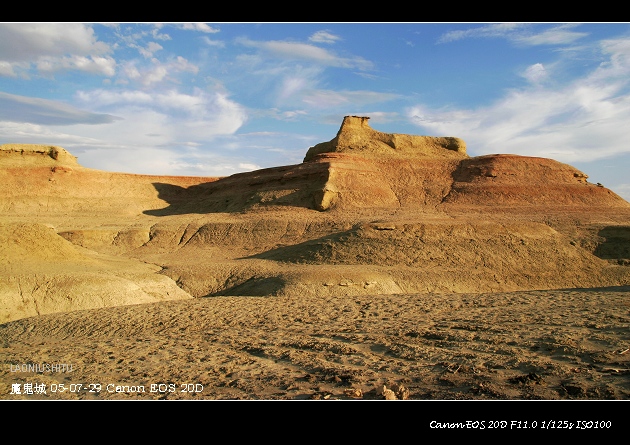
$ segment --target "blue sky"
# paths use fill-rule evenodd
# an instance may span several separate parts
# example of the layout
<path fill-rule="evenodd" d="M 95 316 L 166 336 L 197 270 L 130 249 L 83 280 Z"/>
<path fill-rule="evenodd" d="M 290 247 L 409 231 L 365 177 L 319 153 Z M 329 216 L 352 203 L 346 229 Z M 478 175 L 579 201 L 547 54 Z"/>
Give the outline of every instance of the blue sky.
<path fill-rule="evenodd" d="M 630 201 L 630 23 L 154 23 L 26 23 L 0 22 L 0 143 L 27 143 L 57 145 L 68 149 L 84 167 L 127 173 L 204 176 L 223 176 L 262 168 L 300 163 L 310 146 L 333 139 L 345 115 L 369 116 L 371 128 L 383 132 L 464 138 L 470 156 L 501 153 L 546 157 L 570 164 Z"/>

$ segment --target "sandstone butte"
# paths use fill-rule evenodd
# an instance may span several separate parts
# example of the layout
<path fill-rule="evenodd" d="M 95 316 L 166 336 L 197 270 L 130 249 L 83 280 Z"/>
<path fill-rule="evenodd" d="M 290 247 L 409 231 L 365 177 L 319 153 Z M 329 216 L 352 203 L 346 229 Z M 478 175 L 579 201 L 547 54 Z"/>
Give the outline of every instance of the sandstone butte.
<path fill-rule="evenodd" d="M 224 177 L 154 176 L 108 172 L 82 167 L 68 151 L 56 146 L 5 144 L 0 149 L 0 323 L 43 314 L 144 303 L 218 296 L 261 296 L 301 295 L 328 298 L 357 295 L 464 292 L 494 292 L 630 285 L 630 203 L 600 184 L 589 183 L 585 173 L 552 159 L 502 154 L 469 157 L 463 140 L 452 137 L 433 137 L 383 133 L 370 128 L 367 117 L 346 116 L 335 138 L 310 148 L 301 164 L 270 168 Z"/>

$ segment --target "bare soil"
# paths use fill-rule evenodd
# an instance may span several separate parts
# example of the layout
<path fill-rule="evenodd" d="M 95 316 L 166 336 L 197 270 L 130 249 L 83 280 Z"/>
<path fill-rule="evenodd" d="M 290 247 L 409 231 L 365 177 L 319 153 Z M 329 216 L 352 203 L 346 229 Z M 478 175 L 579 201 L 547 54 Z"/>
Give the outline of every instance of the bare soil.
<path fill-rule="evenodd" d="M 397 400 L 625 400 L 630 399 L 630 286 L 610 288 L 471 294 L 409 294 L 318 297 L 214 297 L 78 311 L 28 318 L 0 325 L 0 392 L 5 399 L 140 400 L 385 400 L 387 388 Z M 72 372 L 13 372 L 19 364 L 71 364 Z M 12 383 L 46 385 L 46 394 L 10 394 Z"/>

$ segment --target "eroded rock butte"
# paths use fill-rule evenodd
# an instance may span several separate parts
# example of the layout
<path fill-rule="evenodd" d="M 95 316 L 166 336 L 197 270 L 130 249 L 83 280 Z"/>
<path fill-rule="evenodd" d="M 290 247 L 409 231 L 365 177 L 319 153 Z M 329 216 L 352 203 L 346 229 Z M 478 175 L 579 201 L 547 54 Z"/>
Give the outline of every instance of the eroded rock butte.
<path fill-rule="evenodd" d="M 382 133 L 368 126 L 368 117 L 346 116 L 335 138 L 309 148 L 301 164 L 275 167 L 224 177 L 154 176 L 107 172 L 83 167 L 62 147 L 10 144 L 0 146 L 0 323 L 39 314 L 149 302 L 228 295 L 275 296 L 288 294 L 318 296 L 458 292 L 480 292 L 629 285 L 630 279 L 630 204 L 604 186 L 589 183 L 587 174 L 552 159 L 501 154 L 470 157 L 462 139 Z"/>

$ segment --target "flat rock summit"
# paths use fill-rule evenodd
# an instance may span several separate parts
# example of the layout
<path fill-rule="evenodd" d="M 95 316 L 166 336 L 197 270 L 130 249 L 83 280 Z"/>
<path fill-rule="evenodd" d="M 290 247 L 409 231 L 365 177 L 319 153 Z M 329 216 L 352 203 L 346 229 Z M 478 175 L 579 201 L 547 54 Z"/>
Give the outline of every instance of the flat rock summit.
<path fill-rule="evenodd" d="M 53 146 L 7 144 L 0 147 L 0 323 L 45 314 L 153 302 L 220 296 L 316 296 L 460 292 L 488 292 L 630 285 L 630 204 L 607 188 L 588 182 L 586 173 L 551 159 L 502 154 L 469 157 L 464 140 L 453 137 L 433 137 L 383 133 L 370 128 L 367 117 L 346 116 L 335 138 L 309 148 L 301 164 L 275 167 L 224 177 L 154 176 L 107 172 L 82 167 L 66 149 Z"/>

